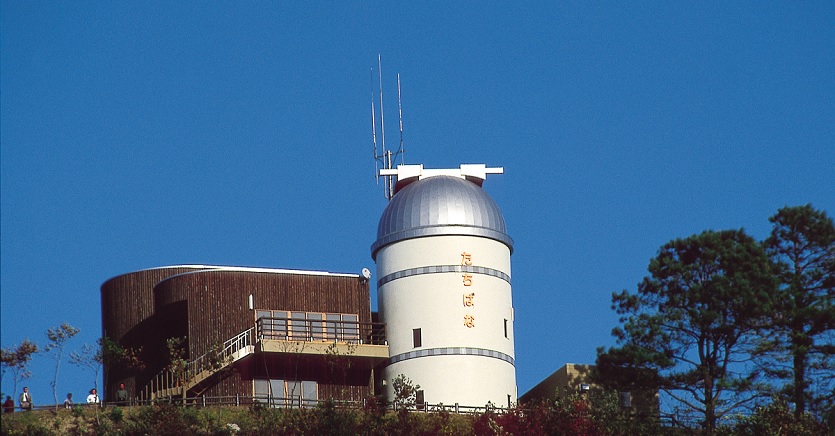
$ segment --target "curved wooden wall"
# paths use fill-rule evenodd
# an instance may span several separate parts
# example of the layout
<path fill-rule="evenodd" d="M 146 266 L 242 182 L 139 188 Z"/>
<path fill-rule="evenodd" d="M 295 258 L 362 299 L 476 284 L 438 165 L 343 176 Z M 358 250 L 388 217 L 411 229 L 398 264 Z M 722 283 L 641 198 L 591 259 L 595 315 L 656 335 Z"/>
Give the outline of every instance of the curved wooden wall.
<path fill-rule="evenodd" d="M 159 282 L 173 275 L 205 268 L 205 266 L 172 266 L 136 271 L 111 278 L 101 286 L 102 322 L 102 335 L 107 337 L 125 347 L 143 347 L 142 360 L 152 364 L 156 354 L 153 349 L 156 337 L 153 326 L 153 318 L 155 314 L 154 294 L 153 289 Z M 128 392 L 136 396 L 150 377 L 145 372 L 132 377 L 122 371 L 105 367 L 103 371 L 105 383 L 104 390 L 106 399 L 114 398 L 119 383 L 125 383 Z"/>
<path fill-rule="evenodd" d="M 353 275 L 333 275 L 250 268 L 191 266 L 175 266 L 138 271 L 111 278 L 101 287 L 103 334 L 126 347 L 142 347 L 146 370 L 133 376 L 112 368 L 105 368 L 106 398 L 114 398 L 118 383 L 124 382 L 129 392 L 135 396 L 167 364 L 168 356 L 165 340 L 172 337 L 187 337 L 189 360 L 207 353 L 215 344 L 220 344 L 254 325 L 255 310 L 249 310 L 249 296 L 253 295 L 254 309 L 287 310 L 332 313 L 357 313 L 361 322 L 371 322 L 369 282 Z M 254 356 L 240 363 L 236 372 L 229 374 L 206 391 L 206 395 L 251 395 L 256 362 Z M 358 374 L 352 378 L 351 398 L 370 393 L 371 385 L 364 382 L 365 375 Z M 323 385 L 321 394 L 326 395 L 333 391 Z"/>

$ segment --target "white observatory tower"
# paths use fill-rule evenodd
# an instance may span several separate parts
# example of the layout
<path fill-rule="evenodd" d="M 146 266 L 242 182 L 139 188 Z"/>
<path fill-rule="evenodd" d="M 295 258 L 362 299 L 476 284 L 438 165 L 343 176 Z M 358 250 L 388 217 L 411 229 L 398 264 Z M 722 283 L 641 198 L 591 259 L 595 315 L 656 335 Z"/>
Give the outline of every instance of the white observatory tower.
<path fill-rule="evenodd" d="M 398 165 L 396 169 L 383 168 L 378 175 L 396 178 L 390 200 L 379 221 L 377 239 L 371 250 L 377 267 L 378 307 L 380 318 L 386 325 L 390 356 L 382 375 L 388 396 L 392 398 L 392 381 L 402 373 L 420 387 L 425 403 L 468 406 L 505 406 L 517 399 L 514 353 L 513 309 L 511 291 L 511 264 L 512 240 L 507 234 L 504 220 L 496 203 L 481 187 L 487 175 L 503 173 L 503 168 L 488 168 L 484 165 L 462 165 L 456 169 L 424 169 L 422 165 Z"/>

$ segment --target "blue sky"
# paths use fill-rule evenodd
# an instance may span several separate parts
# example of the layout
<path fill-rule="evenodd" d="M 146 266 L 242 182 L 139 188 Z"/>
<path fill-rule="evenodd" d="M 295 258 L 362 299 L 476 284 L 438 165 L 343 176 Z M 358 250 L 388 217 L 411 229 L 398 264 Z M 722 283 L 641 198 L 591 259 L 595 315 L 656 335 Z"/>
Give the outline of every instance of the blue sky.
<path fill-rule="evenodd" d="M 2 2 L 0 6 L 0 190 L 0 305 L 3 348 L 29 338 L 44 344 L 46 329 L 66 321 L 82 329 L 67 349 L 77 349 L 101 336 L 99 285 L 111 277 L 139 269 L 176 264 L 210 264 L 358 272 L 364 267 L 374 270 L 370 249 L 386 199 L 374 179 L 370 125 L 371 75 L 382 55 L 388 144 L 397 143 L 396 73 L 401 74 L 406 162 L 439 169 L 475 162 L 505 167 L 505 175 L 490 176 L 484 186 L 502 209 L 516 247 L 512 258 L 518 388 L 520 395 L 566 362 L 593 363 L 596 347 L 613 344 L 610 332 L 618 318 L 610 309 L 611 292 L 635 288 L 657 250 L 664 242 L 708 229 L 743 228 L 760 240 L 770 231 L 767 219 L 782 206 L 810 203 L 835 215 L 835 4 L 831 2 L 634 2 L 626 4 L 595 2 L 459 2 L 455 3 L 341 2 L 228 4 L 217 2 Z M 29 384 L 37 404 L 51 401 L 52 360 L 37 355 Z M 92 386 L 92 374 L 63 364 L 58 398 L 70 390 L 79 397 Z M 11 375 L 5 375 L 2 391 L 11 392 Z"/>

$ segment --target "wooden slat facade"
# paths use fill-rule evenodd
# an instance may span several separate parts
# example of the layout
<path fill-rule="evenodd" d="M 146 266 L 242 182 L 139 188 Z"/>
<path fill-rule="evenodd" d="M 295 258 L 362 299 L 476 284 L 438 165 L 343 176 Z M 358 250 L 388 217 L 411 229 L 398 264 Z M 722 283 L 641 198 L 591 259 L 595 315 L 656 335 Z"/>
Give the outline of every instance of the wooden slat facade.
<path fill-rule="evenodd" d="M 146 371 L 133 377 L 105 368 L 108 384 L 106 388 L 107 398 L 113 398 L 117 384 L 125 381 L 129 392 L 139 392 L 167 363 L 166 338 L 187 336 L 188 359 L 198 358 L 215 346 L 254 326 L 256 310 L 284 310 L 306 312 L 357 314 L 360 322 L 371 322 L 369 282 L 355 275 L 321 274 L 262 269 L 219 267 L 170 267 L 129 273 L 110 280 L 102 286 L 102 308 L 104 333 L 124 346 L 143 346 Z M 277 374 L 287 377 L 293 373 L 297 358 L 256 355 L 244 359 L 235 365 L 236 370 L 212 380 L 202 392 L 209 396 L 253 395 L 253 377 Z M 307 378 L 319 382 L 321 397 L 356 399 L 373 394 L 371 371 L 357 366 L 347 374 L 343 374 L 343 382 L 335 383 L 331 373 L 332 362 L 326 362 L 324 356 L 304 357 Z M 249 309 L 250 294 L 254 303 L 254 310 Z"/>
<path fill-rule="evenodd" d="M 154 301 L 154 287 L 163 280 L 174 275 L 197 270 L 206 270 L 206 266 L 173 266 L 143 270 L 117 276 L 105 282 L 101 287 L 102 319 L 102 335 L 107 337 L 125 347 L 143 347 L 142 360 L 150 365 L 157 365 L 158 341 L 151 339 L 159 336 L 157 326 L 154 320 L 156 309 Z M 133 376 L 119 368 L 110 368 L 104 367 L 105 398 L 114 398 L 119 383 L 125 383 L 128 392 L 136 393 L 140 392 L 151 376 L 144 373 Z"/>

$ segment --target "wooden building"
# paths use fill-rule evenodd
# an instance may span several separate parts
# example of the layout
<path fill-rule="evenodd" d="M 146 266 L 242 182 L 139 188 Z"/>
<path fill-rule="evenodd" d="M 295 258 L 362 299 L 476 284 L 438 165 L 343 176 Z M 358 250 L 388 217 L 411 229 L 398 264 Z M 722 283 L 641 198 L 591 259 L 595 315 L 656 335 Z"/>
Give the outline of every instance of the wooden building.
<path fill-rule="evenodd" d="M 255 268 L 186 265 L 156 268 L 128 273 L 108 280 L 101 286 L 103 335 L 123 347 L 139 349 L 144 368 L 130 368 L 116 362 L 109 362 L 104 366 L 105 399 L 113 399 L 120 383 L 124 383 L 132 398 L 144 399 L 177 396 L 233 397 L 268 401 L 275 405 L 306 405 L 322 399 L 360 400 L 374 394 L 374 370 L 386 361 L 389 352 L 383 325 L 372 323 L 368 278 L 353 274 Z M 168 343 L 179 343 L 183 365 L 171 365 L 172 353 Z"/>

